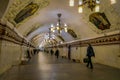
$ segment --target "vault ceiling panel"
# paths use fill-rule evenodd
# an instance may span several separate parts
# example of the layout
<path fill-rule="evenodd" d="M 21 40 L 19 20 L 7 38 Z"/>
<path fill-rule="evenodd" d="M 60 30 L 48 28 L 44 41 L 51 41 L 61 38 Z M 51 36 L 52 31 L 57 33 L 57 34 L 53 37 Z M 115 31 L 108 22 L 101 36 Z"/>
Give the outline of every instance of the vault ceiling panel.
<path fill-rule="evenodd" d="M 68 23 L 70 29 L 71 27 L 77 34 L 79 39 L 80 38 L 87 38 L 94 37 L 103 36 L 105 32 L 113 31 L 111 29 L 113 29 L 112 27 L 116 27 L 112 25 L 111 27 L 109 30 L 105 30 L 103 31 L 98 29 L 91 23 L 90 23 L 89 19 L 89 15 L 93 13 L 94 12 L 92 12 L 87 8 L 85 8 L 85 12 L 84 10 L 83 14 L 79 14 L 77 11 L 77 6 L 73 7 L 69 7 L 68 4 L 68 0 L 51 0 L 49 5 L 45 8 L 43 9 L 38 12 L 38 16 L 37 14 L 33 19 L 28 21 L 27 23 L 26 21 L 26 25 L 30 25 L 29 23 L 33 24 L 34 25 L 35 23 L 39 23 L 42 25 L 39 27 L 46 27 L 46 30 L 44 29 L 43 31 L 42 28 L 38 32 L 38 29 L 36 33 L 33 34 L 36 34 L 42 32 L 47 31 L 48 33 L 48 29 L 50 26 L 50 24 L 58 22 L 57 21 L 57 15 L 58 13 L 62 13 L 61 21 L 62 20 L 64 22 Z M 110 21 L 110 23 L 112 19 L 113 20 L 111 16 L 114 14 L 109 15 L 107 12 L 109 12 L 110 8 L 109 7 L 108 11 L 106 7 L 103 7 L 103 10 L 106 10 L 101 12 L 106 12 L 106 15 L 107 17 Z M 71 36 L 69 35 L 69 38 L 67 34 L 62 37 L 64 37 L 66 41 L 73 40 L 75 39 L 70 38 Z M 105 4 L 105 3 L 101 1 L 101 3 L 104 3 L 100 6 L 104 6 Z M 24 26 L 24 25 L 22 26 L 21 24 L 20 31 Z M 111 8 L 114 6 L 110 5 L 110 1 L 108 5 L 112 7 Z M 108 3 L 108 1 L 104 1 L 107 3 Z M 118 16 L 115 17 L 118 18 Z M 29 35 L 28 39 L 30 37 Z M 61 5 L 62 3 L 62 7 Z M 112 22 L 111 24 L 113 24 Z M 115 29 L 117 28 L 113 28 Z M 33 36 L 32 34 L 31 36 Z M 114 13 L 115 15 L 115 12 Z M 46 26 L 45 25 L 46 23 Z"/>

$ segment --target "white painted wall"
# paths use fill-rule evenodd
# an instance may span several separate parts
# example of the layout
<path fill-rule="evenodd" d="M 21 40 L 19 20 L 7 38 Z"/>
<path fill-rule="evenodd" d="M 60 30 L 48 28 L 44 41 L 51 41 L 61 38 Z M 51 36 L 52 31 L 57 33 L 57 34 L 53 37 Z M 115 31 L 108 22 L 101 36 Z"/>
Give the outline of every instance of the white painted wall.
<path fill-rule="evenodd" d="M 65 57 L 67 53 L 66 49 L 67 50 L 66 48 L 59 48 L 60 53 L 60 57 L 61 56 Z"/>
<path fill-rule="evenodd" d="M 92 58 L 93 63 L 98 63 L 114 67 L 119 68 L 120 68 L 120 56 L 119 58 L 120 54 L 120 45 L 116 44 L 117 45 L 107 45 L 97 46 L 93 46 L 95 54 L 95 57 Z M 79 61 L 83 63 L 83 58 L 87 57 L 86 56 L 87 51 L 87 47 L 78 47 L 78 49 L 75 48 L 77 47 L 71 47 L 71 59 L 74 59 L 81 60 Z M 67 58 L 66 52 L 67 54 L 67 48 L 63 48 L 64 53 L 62 55 L 66 56 Z"/>
<path fill-rule="evenodd" d="M 81 52 L 80 54 L 80 48 L 78 47 L 71 47 L 71 59 L 75 59 L 80 60 L 80 56 Z"/>
<path fill-rule="evenodd" d="M 1 49 L 0 47 L 1 51 L 0 49 L 0 74 L 1 74 L 7 70 L 14 65 L 16 65 L 20 64 L 22 58 L 24 53 L 23 50 L 24 52 L 23 48 L 25 49 L 25 47 L 21 47 L 22 46 L 9 42 L 5 41 L 1 41 L 3 42 L 0 44 Z"/>
<path fill-rule="evenodd" d="M 94 47 L 95 52 L 96 56 L 95 58 L 96 62 L 106 65 L 112 66 L 115 67 L 120 68 L 120 56 L 119 58 L 120 52 L 120 45 L 106 45 L 104 46 L 98 46 Z"/>

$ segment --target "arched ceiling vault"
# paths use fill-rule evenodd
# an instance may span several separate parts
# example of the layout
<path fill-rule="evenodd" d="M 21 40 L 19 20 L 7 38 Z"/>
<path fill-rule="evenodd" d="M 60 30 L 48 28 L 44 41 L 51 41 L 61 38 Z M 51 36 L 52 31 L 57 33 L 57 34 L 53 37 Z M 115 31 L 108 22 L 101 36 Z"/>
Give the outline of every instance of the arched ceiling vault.
<path fill-rule="evenodd" d="M 77 11 L 78 5 L 77 1 L 79 0 L 75 0 L 75 5 L 74 7 L 70 7 L 69 4 L 69 0 L 23 0 L 9 0 L 9 3 L 7 7 L 6 11 L 1 20 L 1 22 L 5 23 L 13 28 L 16 28 L 18 32 L 28 40 L 31 41 L 37 45 L 43 42 L 44 36 L 45 34 L 49 32 L 50 24 L 56 24 L 58 19 L 57 14 L 60 13 L 62 14 L 61 19 L 61 21 L 66 23 L 68 24 L 68 28 L 73 30 L 77 35 L 77 38 L 73 38 L 70 34 L 66 33 L 65 32 L 61 34 L 62 38 L 65 39 L 65 42 L 70 41 L 77 39 L 85 39 L 102 36 L 112 34 L 116 34 L 114 33 L 120 32 L 120 19 L 119 21 L 120 15 L 120 11 L 119 7 L 120 3 L 120 0 L 99 0 L 101 1 L 100 6 L 100 13 L 105 13 L 105 14 L 111 25 L 109 29 L 103 30 L 98 29 L 96 26 L 89 21 L 89 16 L 95 12 L 89 11 L 91 10 L 86 7 L 84 7 L 84 12 L 81 14 L 80 15 Z M 32 10 L 34 11 L 27 13 L 23 12 L 27 10 L 30 4 L 33 4 L 35 9 Z M 5 0 L 4 4 L 8 3 L 8 0 Z M 25 15 L 25 17 L 21 18 L 19 18 L 23 15 Z M 15 22 L 15 17 L 18 20 L 16 21 Z M 112 1 L 115 1 L 115 3 L 110 2 Z M 17 17 L 15 16 L 19 14 L 19 16 Z M 2 2 L 3 4 L 3 1 L 0 1 L 0 3 Z M 2 11 L 1 9 L 0 7 L 0 11 Z M 21 14 L 18 13 L 22 12 L 21 13 Z M 1 12 L 0 15 L 1 17 Z M 2 7 L 4 7 L 3 5 Z M 57 38 L 56 39 L 57 41 Z"/>

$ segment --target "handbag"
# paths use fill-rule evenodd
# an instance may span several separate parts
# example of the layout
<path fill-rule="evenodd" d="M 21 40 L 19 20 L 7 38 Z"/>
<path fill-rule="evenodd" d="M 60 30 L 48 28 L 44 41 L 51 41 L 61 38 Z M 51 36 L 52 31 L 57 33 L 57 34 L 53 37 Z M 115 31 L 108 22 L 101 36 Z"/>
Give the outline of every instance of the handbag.
<path fill-rule="evenodd" d="M 86 63 L 90 60 L 87 58 L 83 58 L 83 62 Z"/>

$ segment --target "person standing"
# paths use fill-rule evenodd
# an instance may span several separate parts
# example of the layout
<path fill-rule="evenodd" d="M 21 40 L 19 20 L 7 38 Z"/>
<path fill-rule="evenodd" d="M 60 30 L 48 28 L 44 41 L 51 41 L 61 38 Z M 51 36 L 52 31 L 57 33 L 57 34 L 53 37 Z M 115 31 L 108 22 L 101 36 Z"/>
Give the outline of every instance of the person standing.
<path fill-rule="evenodd" d="M 71 45 L 69 45 L 68 48 L 68 59 L 71 60 Z"/>
<path fill-rule="evenodd" d="M 95 57 L 95 54 L 92 46 L 90 45 L 92 44 L 88 44 L 87 53 L 86 57 L 87 56 L 88 57 L 88 61 L 86 66 L 89 67 L 89 65 L 91 69 L 93 69 L 93 65 L 92 62 L 91 57 Z"/>

